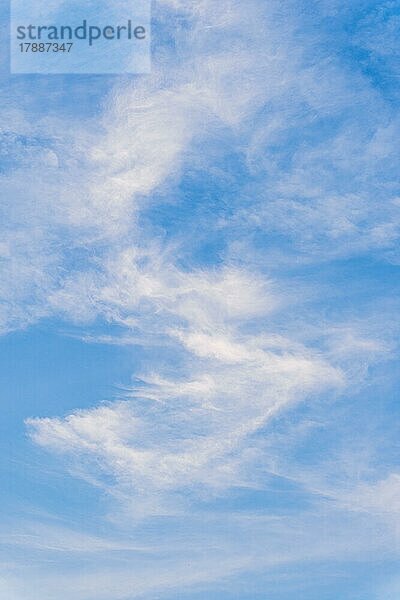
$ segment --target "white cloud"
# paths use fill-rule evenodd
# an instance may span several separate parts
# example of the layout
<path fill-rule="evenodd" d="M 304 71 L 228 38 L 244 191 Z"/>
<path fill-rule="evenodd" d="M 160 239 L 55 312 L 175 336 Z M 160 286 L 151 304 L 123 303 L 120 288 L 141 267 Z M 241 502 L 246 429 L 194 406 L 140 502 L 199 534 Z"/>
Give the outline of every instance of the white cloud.
<path fill-rule="evenodd" d="M 391 349 L 382 332 L 345 322 L 337 316 L 303 308 L 301 285 L 294 279 L 292 295 L 281 291 L 288 285 L 279 271 L 279 256 L 262 245 L 257 264 L 253 232 L 278 234 L 278 245 L 290 242 L 290 252 L 279 249 L 292 269 L 304 263 L 376 252 L 394 260 L 398 238 L 398 196 L 392 181 L 397 172 L 398 119 L 361 73 L 350 74 L 339 58 L 326 60 L 319 36 L 299 37 L 299 16 L 281 3 L 164 0 L 155 5 L 161 34 L 180 18 L 174 46 L 155 45 L 156 61 L 153 75 L 133 82 L 116 82 L 100 114 L 89 120 L 53 115 L 32 119 L 28 109 L 15 109 L 6 101 L 0 113 L 8 159 L 1 177 L 7 234 L 2 237 L 0 258 L 5 266 L 1 292 L 5 309 L 0 315 L 2 330 L 16 329 L 51 315 L 83 325 L 100 318 L 105 328 L 99 336 L 89 334 L 88 339 L 159 347 L 174 358 L 172 367 L 155 357 L 139 375 L 142 382 L 126 392 L 126 399 L 63 416 L 28 420 L 34 442 L 65 457 L 73 473 L 96 484 L 113 498 L 112 517 L 116 520 L 117 504 L 127 523 L 137 524 L 139 517 L 190 515 L 189 502 L 225 494 L 232 486 L 257 487 L 268 470 L 300 485 L 319 507 L 323 496 L 342 509 L 340 528 L 325 503 L 322 517 L 262 522 L 253 515 L 239 525 L 227 519 L 240 540 L 241 553 L 219 539 L 202 541 L 188 568 L 185 549 L 174 538 L 172 562 L 141 570 L 141 564 L 113 568 L 108 564 L 64 574 L 63 570 L 28 574 L 37 585 L 21 594 L 24 600 L 50 600 L 64 591 L 78 600 L 140 597 L 227 577 L 243 571 L 311 559 L 357 556 L 386 547 L 353 521 L 347 530 L 343 514 L 366 513 L 369 528 L 380 531 L 369 516 L 398 510 L 398 477 L 394 473 L 357 486 L 352 481 L 356 465 L 346 458 L 338 465 L 349 468 L 341 477 L 324 457 L 308 470 L 295 460 L 285 465 L 285 452 L 307 422 L 288 427 L 275 449 L 270 428 L 273 419 L 306 400 L 364 379 L 369 365 Z M 228 210 L 222 219 L 203 223 L 202 240 L 217 230 L 229 247 L 220 253 L 225 262 L 220 267 L 194 266 L 180 247 L 180 240 L 157 241 L 151 222 L 153 204 L 180 193 L 177 184 L 188 168 L 208 172 L 214 158 L 207 153 L 212 143 L 238 155 L 249 185 L 238 175 Z M 38 526 L 33 533 L 23 533 L 13 545 L 66 553 L 130 552 L 130 542 Z M 319 533 L 329 520 L 331 538 L 321 542 Z M 121 326 L 122 336 L 108 334 L 108 323 Z M 5 577 L 5 595 L 11 598 L 15 586 Z M 325 10 L 337 12 L 337 2 L 324 3 Z M 265 275 L 273 266 L 275 280 Z M 145 211 L 151 225 L 140 220 Z M 318 283 L 312 293 L 323 295 Z M 181 237 L 191 238 L 189 227 Z M 239 251 L 247 243 L 248 254 Z"/>
<path fill-rule="evenodd" d="M 153 501 L 143 504 L 148 511 L 165 511 L 168 496 L 201 486 L 205 489 L 222 489 L 246 480 L 245 466 L 255 458 L 248 455 L 247 445 L 275 414 L 290 404 L 298 403 L 308 394 L 344 384 L 342 374 L 317 353 L 279 336 L 267 336 L 253 335 L 245 331 L 252 323 L 278 306 L 277 299 L 260 280 L 250 278 L 236 270 L 184 273 L 162 264 L 159 258 L 148 264 L 139 253 L 124 253 L 112 262 L 105 289 L 97 288 L 94 306 L 105 307 L 107 316 L 127 325 L 133 323 L 146 336 L 152 331 L 164 336 L 183 357 L 180 378 L 169 379 L 159 375 L 142 375 L 144 387 L 131 392 L 136 397 L 158 402 L 147 407 L 134 400 L 76 413 L 63 419 L 29 420 L 34 441 L 77 458 L 81 452 L 90 468 L 112 476 L 114 481 L 107 487 L 110 493 L 120 489 L 127 497 L 153 496 Z M 256 454 L 257 438 L 251 441 Z M 254 292 L 255 303 L 248 301 Z"/>
<path fill-rule="evenodd" d="M 79 600 L 103 599 L 152 598 L 170 593 L 189 594 L 204 589 L 203 585 L 219 583 L 223 586 L 246 573 L 250 579 L 259 571 L 266 578 L 273 578 L 284 584 L 288 571 L 295 563 L 303 569 L 310 567 L 318 574 L 318 566 L 339 556 L 344 560 L 355 558 L 369 562 L 378 553 L 395 559 L 396 551 L 386 552 L 386 541 L 393 543 L 393 532 L 362 517 L 350 519 L 341 511 L 328 515 L 327 510 L 313 511 L 308 514 L 282 518 L 248 514 L 225 515 L 221 521 L 221 514 L 194 514 L 186 521 L 185 536 L 181 530 L 157 528 L 140 534 L 154 549 L 154 554 L 135 554 L 135 560 L 126 564 L 126 554 L 119 558 L 117 551 L 110 560 L 112 551 L 104 544 L 104 556 L 98 548 L 94 551 L 90 542 L 86 554 L 70 540 L 68 532 L 59 531 L 58 545 L 67 547 L 67 552 L 77 555 L 81 564 L 71 571 L 65 564 L 66 557 L 51 548 L 55 531 L 41 533 L 42 548 L 37 548 L 37 541 L 33 538 L 30 550 L 33 562 L 25 571 L 30 583 L 15 581 L 15 589 L 23 591 L 19 596 L 25 600 L 51 600 L 55 595 L 62 600 L 73 597 Z M 14 580 L 17 564 L 7 566 L 8 580 Z M 126 541 L 127 535 L 122 534 L 119 547 L 130 546 Z M 45 562 L 43 567 L 35 561 L 40 555 Z M 29 540 L 26 541 L 25 551 L 29 549 Z M 157 559 L 157 570 L 153 567 Z M 130 531 L 129 523 L 124 526 Z M 47 546 L 50 553 L 44 553 Z"/>
<path fill-rule="evenodd" d="M 125 552 L 150 554 L 156 550 L 148 545 L 135 543 L 133 539 L 127 537 L 123 539 L 114 537 L 102 537 L 98 535 L 93 535 L 67 527 L 35 521 L 14 524 L 12 528 L 3 527 L 0 531 L 0 545 L 43 552 L 52 552 L 88 555 L 115 552 Z"/>

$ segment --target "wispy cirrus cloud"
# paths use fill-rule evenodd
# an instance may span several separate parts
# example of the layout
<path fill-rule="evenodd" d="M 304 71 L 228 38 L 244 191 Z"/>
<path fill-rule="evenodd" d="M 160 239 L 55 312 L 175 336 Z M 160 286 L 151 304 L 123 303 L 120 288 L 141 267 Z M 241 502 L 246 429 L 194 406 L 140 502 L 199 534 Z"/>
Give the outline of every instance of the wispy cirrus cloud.
<path fill-rule="evenodd" d="M 74 414 L 62 420 L 44 419 L 30 421 L 35 442 L 75 456 L 82 454 L 114 478 L 118 487 L 131 499 L 138 493 L 152 496 L 163 512 L 163 495 L 201 487 L 222 489 L 246 481 L 244 467 L 252 457 L 247 455 L 248 439 L 257 434 L 274 415 L 288 405 L 298 402 L 308 394 L 343 385 L 343 374 L 316 352 L 278 336 L 261 335 L 260 324 L 255 335 L 245 330 L 253 322 L 276 308 L 278 300 L 263 281 L 234 270 L 210 273 L 182 273 L 157 263 L 150 268 L 138 268 L 136 255 L 123 253 L 120 262 L 112 262 L 112 278 L 107 277 L 105 288 L 90 296 L 94 306 L 106 307 L 107 317 L 143 333 L 161 336 L 169 340 L 182 362 L 180 376 L 172 378 L 162 374 L 141 375 L 142 385 L 131 392 L 137 399 Z M 146 509 L 151 511 L 151 502 L 147 500 Z M 69 305 L 61 295 L 61 305 Z"/>
<path fill-rule="evenodd" d="M 395 286 L 379 290 L 379 284 L 364 282 L 359 293 L 352 286 L 363 266 L 337 279 L 338 262 L 368 257 L 392 266 L 398 263 L 398 117 L 384 92 L 345 54 L 353 44 L 374 47 L 357 6 L 344 6 L 342 2 L 270 3 L 203 0 L 192 5 L 176 0 L 155 3 L 155 63 L 153 75 L 132 81 L 116 80 L 84 123 L 82 113 L 57 102 L 48 115 L 42 107 L 25 104 L 18 88 L 13 91 L 16 107 L 5 101 L 0 116 L 4 145 L 1 173 L 5 230 L 0 247 L 3 268 L 1 326 L 5 333 L 52 317 L 83 339 L 152 349 L 139 368 L 132 366 L 132 385 L 126 387 L 123 401 L 110 398 L 108 402 L 54 417 L 28 418 L 31 440 L 56 455 L 71 473 L 96 486 L 108 499 L 107 509 L 95 518 L 115 529 L 111 535 L 77 534 L 75 530 L 28 524 L 17 539 L 7 536 L 10 545 L 42 555 L 29 569 L 20 554 L 4 579 L 7 597 L 47 600 L 61 593 L 79 600 L 160 596 L 215 582 L 310 561 L 369 560 L 375 552 L 391 554 L 397 538 L 388 525 L 397 513 L 397 472 L 392 450 L 379 461 L 377 429 L 358 431 L 363 405 L 353 398 L 373 383 L 375 366 L 397 354 L 394 340 Z M 261 515 L 249 509 L 242 518 L 228 506 L 240 489 L 247 496 L 243 503 L 251 507 L 257 492 L 265 494 Z M 55 546 L 63 557 L 51 569 L 42 566 Z M 25 587 L 12 576 L 22 567 L 33 586 Z M 344 44 L 338 47 L 326 29 L 326 16 Z M 361 20 L 354 40 L 348 32 L 346 19 Z M 296 498 L 297 514 L 289 517 L 288 497 Z M 140 538 L 146 558 L 131 555 Z M 85 555 L 87 571 L 70 556 Z M 274 490 L 276 478 L 294 489 Z M 354 439 L 370 451 L 353 453 Z M 364 422 L 374 423 L 374 409 L 370 407 Z M 79 97 L 79 82 L 70 86 Z"/>

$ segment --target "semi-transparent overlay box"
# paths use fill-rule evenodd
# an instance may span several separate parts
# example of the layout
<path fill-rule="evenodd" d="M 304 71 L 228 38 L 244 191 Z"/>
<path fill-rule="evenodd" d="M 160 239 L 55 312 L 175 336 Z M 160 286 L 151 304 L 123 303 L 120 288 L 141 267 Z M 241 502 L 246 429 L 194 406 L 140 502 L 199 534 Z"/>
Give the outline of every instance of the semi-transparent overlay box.
<path fill-rule="evenodd" d="M 133 0 L 129 2 L 118 0 L 11 0 L 10 42 L 11 46 L 11 73 L 20 74 L 100 74 L 149 73 L 151 68 L 151 0 Z"/>

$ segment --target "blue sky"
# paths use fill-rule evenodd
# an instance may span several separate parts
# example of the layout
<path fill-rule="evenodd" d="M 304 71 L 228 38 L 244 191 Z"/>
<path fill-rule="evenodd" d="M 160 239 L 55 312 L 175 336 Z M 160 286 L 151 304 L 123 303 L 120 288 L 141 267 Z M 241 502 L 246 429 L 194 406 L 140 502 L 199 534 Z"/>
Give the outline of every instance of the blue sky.
<path fill-rule="evenodd" d="M 400 192 L 399 187 L 399 5 L 395 2 L 323 0 L 304 1 L 160 0 L 153 3 L 153 73 L 138 76 L 10 75 L 5 35 L 1 55 L 0 132 L 1 235 L 0 240 L 0 376 L 3 408 L 1 425 L 0 596 L 12 600 L 235 600 L 397 600 L 400 594 L 399 557 L 400 482 L 398 377 Z M 3 32 L 8 29 L 8 12 L 2 8 Z"/>

